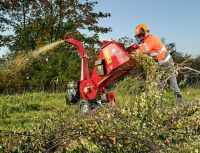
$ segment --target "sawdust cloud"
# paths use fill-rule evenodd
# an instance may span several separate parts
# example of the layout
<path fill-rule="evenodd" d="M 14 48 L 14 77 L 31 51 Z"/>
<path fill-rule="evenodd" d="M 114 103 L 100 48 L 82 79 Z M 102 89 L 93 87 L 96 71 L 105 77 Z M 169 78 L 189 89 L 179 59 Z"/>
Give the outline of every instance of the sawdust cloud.
<path fill-rule="evenodd" d="M 50 51 L 61 44 L 64 43 L 64 40 L 60 40 L 55 42 L 54 42 L 41 47 L 35 50 L 34 51 L 27 54 L 20 54 L 16 55 L 14 59 L 10 60 L 7 65 L 6 70 L 11 70 L 17 72 L 18 72 L 28 64 L 31 59 L 36 58 L 42 54 L 46 53 L 46 52 Z"/>
<path fill-rule="evenodd" d="M 64 42 L 64 40 L 61 40 L 57 41 L 53 43 L 48 44 L 34 51 L 33 50 L 32 57 L 36 58 L 43 53 L 47 52 L 47 51 L 51 50 L 57 46 Z"/>

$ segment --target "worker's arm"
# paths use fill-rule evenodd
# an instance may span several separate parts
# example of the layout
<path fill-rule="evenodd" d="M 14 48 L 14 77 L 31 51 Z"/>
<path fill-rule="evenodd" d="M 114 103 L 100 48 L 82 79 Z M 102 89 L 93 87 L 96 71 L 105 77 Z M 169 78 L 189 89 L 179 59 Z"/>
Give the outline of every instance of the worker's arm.
<path fill-rule="evenodd" d="M 142 46 L 136 45 L 138 44 L 134 44 L 130 46 L 126 49 L 129 53 L 135 52 L 138 53 L 145 53 L 145 52 Z"/>
<path fill-rule="evenodd" d="M 130 46 L 126 49 L 129 53 L 131 52 L 135 52 L 139 47 L 139 45 L 135 44 L 134 44 Z"/>
<path fill-rule="evenodd" d="M 154 44 L 150 42 L 146 43 L 147 42 L 143 43 L 142 43 L 136 51 L 137 53 L 148 54 L 152 49 L 153 45 Z"/>

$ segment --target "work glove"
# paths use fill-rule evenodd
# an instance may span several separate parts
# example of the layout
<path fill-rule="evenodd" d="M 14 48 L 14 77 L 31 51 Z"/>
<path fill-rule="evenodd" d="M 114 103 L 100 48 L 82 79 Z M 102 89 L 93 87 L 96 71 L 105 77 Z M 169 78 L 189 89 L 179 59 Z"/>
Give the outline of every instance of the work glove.
<path fill-rule="evenodd" d="M 139 50 L 139 45 L 138 44 L 134 44 L 130 46 L 126 49 L 129 53 L 136 51 L 138 48 Z"/>

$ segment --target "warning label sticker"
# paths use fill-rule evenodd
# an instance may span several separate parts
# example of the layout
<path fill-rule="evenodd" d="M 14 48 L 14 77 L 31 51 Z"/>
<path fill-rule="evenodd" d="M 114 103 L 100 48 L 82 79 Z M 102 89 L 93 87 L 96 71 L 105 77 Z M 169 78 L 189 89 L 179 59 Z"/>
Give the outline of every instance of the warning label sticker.
<path fill-rule="evenodd" d="M 110 53 L 108 48 L 107 48 L 103 51 L 107 64 L 113 63 L 112 62 L 112 61 Z"/>

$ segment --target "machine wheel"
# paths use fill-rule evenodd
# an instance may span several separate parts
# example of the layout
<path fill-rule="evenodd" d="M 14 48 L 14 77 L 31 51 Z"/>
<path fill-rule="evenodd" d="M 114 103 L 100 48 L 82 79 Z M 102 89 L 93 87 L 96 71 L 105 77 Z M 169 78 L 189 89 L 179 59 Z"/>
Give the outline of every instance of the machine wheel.
<path fill-rule="evenodd" d="M 66 94 L 65 99 L 67 105 L 71 105 L 73 104 L 69 102 L 72 101 L 72 96 L 71 95 L 67 95 Z"/>
<path fill-rule="evenodd" d="M 90 103 L 86 100 L 82 100 L 80 104 L 80 110 L 82 113 L 86 113 L 90 111 Z"/>

